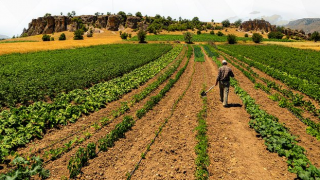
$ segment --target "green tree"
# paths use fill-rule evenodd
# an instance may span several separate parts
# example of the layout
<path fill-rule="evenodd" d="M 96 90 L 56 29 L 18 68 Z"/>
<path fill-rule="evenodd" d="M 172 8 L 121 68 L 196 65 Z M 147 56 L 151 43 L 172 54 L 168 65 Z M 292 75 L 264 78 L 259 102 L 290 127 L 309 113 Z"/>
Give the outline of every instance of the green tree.
<path fill-rule="evenodd" d="M 219 36 L 223 36 L 224 34 L 220 31 L 218 31 L 217 35 Z"/>
<path fill-rule="evenodd" d="M 200 24 L 200 21 L 198 17 L 194 17 L 192 20 L 192 22 L 195 26 L 196 25 Z"/>
<path fill-rule="evenodd" d="M 121 11 L 120 11 L 116 14 L 119 15 L 120 15 L 122 20 L 122 23 L 125 23 L 127 19 L 127 16 L 125 12 Z"/>
<path fill-rule="evenodd" d="M 66 35 L 63 33 L 62 33 L 59 38 L 59 40 L 66 40 Z"/>
<path fill-rule="evenodd" d="M 268 34 L 268 38 L 271 39 L 282 39 L 284 35 L 280 32 L 278 31 L 273 31 L 275 32 L 271 32 Z"/>
<path fill-rule="evenodd" d="M 247 33 L 243 36 L 245 37 L 249 37 L 249 35 Z"/>
<path fill-rule="evenodd" d="M 200 35 L 201 33 L 201 31 L 199 29 L 197 32 L 197 35 Z"/>
<path fill-rule="evenodd" d="M 143 30 L 139 30 L 138 34 L 137 35 L 139 42 L 140 43 L 146 43 L 145 38 L 146 40 L 146 32 Z"/>
<path fill-rule="evenodd" d="M 227 36 L 227 40 L 229 44 L 233 44 L 237 43 L 237 36 L 234 35 L 234 34 L 230 34 Z"/>
<path fill-rule="evenodd" d="M 235 20 L 234 24 L 237 28 L 242 24 L 242 20 L 240 19 L 236 21 Z"/>
<path fill-rule="evenodd" d="M 230 21 L 227 19 L 223 21 L 222 22 L 223 27 L 230 27 Z"/>
<path fill-rule="evenodd" d="M 48 17 L 52 15 L 50 13 L 46 13 L 44 16 L 44 17 Z"/>
<path fill-rule="evenodd" d="M 73 10 L 71 13 L 72 16 L 75 16 L 76 14 L 75 10 L 74 12 Z"/>
<path fill-rule="evenodd" d="M 122 33 L 120 37 L 122 37 L 120 38 L 126 40 L 128 36 L 129 35 L 125 32 L 123 33 Z"/>
<path fill-rule="evenodd" d="M 252 39 L 255 43 L 260 43 L 262 41 L 263 37 L 263 36 L 258 33 L 254 33 L 253 32 Z"/>
<path fill-rule="evenodd" d="M 215 34 L 213 30 L 211 30 L 210 33 L 212 35 L 214 35 Z"/>
<path fill-rule="evenodd" d="M 84 32 L 82 29 L 79 29 L 75 31 L 74 34 L 74 38 L 72 39 L 77 40 L 83 40 L 83 36 Z"/>
<path fill-rule="evenodd" d="M 135 16 L 138 17 L 142 18 L 143 17 L 141 12 L 137 11 L 139 12 L 136 12 Z"/>
<path fill-rule="evenodd" d="M 184 34 L 184 39 L 186 43 L 191 44 L 192 44 L 192 42 L 193 34 L 191 32 L 187 32 L 185 33 Z"/>
<path fill-rule="evenodd" d="M 51 36 L 46 34 L 45 33 L 42 37 L 42 40 L 45 41 L 50 41 Z"/>
<path fill-rule="evenodd" d="M 311 36 L 311 41 L 312 39 L 315 43 L 316 42 L 320 40 L 320 36 L 319 32 L 315 31 L 316 32 L 313 32 Z"/>
<path fill-rule="evenodd" d="M 107 15 L 110 16 L 111 14 L 111 12 L 107 12 Z"/>

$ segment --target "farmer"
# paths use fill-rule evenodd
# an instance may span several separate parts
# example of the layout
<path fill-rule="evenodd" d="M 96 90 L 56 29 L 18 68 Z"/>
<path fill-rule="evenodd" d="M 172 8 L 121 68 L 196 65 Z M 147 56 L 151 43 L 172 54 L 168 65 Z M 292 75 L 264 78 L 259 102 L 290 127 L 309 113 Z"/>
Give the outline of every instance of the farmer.
<path fill-rule="evenodd" d="M 218 76 L 216 80 L 216 84 L 214 85 L 217 85 L 219 81 L 220 95 L 220 101 L 223 102 L 223 106 L 226 107 L 228 107 L 228 95 L 230 83 L 230 77 L 234 77 L 234 75 L 231 69 L 227 65 L 227 61 L 225 60 L 223 60 L 222 63 L 223 66 L 219 68 L 218 72 Z"/>

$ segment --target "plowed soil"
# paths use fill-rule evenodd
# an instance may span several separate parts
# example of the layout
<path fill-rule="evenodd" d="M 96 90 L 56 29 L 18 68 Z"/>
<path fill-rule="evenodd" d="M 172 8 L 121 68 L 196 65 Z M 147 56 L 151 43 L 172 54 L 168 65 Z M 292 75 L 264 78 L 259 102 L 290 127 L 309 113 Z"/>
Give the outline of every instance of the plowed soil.
<path fill-rule="evenodd" d="M 196 140 L 197 115 L 202 108 L 202 101 L 200 93 L 204 86 L 208 88 L 214 84 L 219 69 L 212 60 L 205 55 L 205 63 L 195 62 L 192 56 L 184 73 L 173 87 L 157 105 L 142 118 L 137 120 L 132 129 L 126 133 L 126 137 L 115 142 L 115 146 L 104 152 L 100 152 L 96 158 L 90 160 L 82 169 L 82 173 L 75 179 L 127 179 L 127 174 L 133 170 L 141 158 L 141 155 L 155 136 L 155 133 L 166 119 L 168 120 L 161 133 L 155 140 L 149 151 L 130 179 L 195 179 L 195 172 L 196 168 L 195 161 L 197 156 L 195 152 Z M 281 179 L 295 179 L 296 175 L 288 172 L 286 160 L 275 153 L 270 153 L 266 148 L 263 141 L 253 129 L 249 128 L 250 117 L 244 107 L 240 98 L 235 93 L 231 86 L 229 93 L 229 108 L 224 108 L 219 100 L 219 90 L 216 86 L 212 91 L 207 94 L 208 102 L 207 119 L 208 152 L 210 163 L 208 167 L 209 179 L 247 179 L 258 180 Z M 265 92 L 255 89 L 253 84 L 238 70 L 229 63 L 241 87 L 260 105 L 262 109 L 275 116 L 288 127 L 293 135 L 299 136 L 299 144 L 307 150 L 307 156 L 314 165 L 319 168 L 320 164 L 320 143 L 313 137 L 307 134 L 305 130 L 306 126 L 287 110 L 279 107 L 276 102 L 271 101 Z M 60 130 L 55 130 L 42 140 L 38 147 L 47 145 L 51 140 L 65 136 L 85 124 L 86 125 L 95 121 L 102 117 L 112 109 L 119 107 L 119 102 L 126 100 L 134 94 L 142 90 L 143 86 L 123 97 L 123 99 L 110 104 L 107 108 L 93 114 L 68 127 L 64 127 Z M 69 176 L 67 167 L 70 157 L 74 155 L 78 148 L 75 148 L 56 160 L 46 164 L 45 168 L 50 170 L 51 174 L 50 179 L 59 179 Z M 85 146 L 90 142 L 95 142 L 114 128 L 116 124 L 122 121 L 122 115 L 107 126 L 93 133 L 92 137 L 79 146 Z M 135 117 L 136 110 L 142 107 L 150 97 L 156 95 L 165 86 L 166 82 L 145 99 L 137 104 L 125 115 L 131 115 Z M 171 116 L 173 106 L 176 101 L 185 92 L 184 96 L 178 103 Z M 188 59 L 185 58 L 178 69 L 182 68 Z M 272 78 L 259 71 L 262 77 Z M 148 82 L 145 86 L 155 80 L 155 78 Z"/>

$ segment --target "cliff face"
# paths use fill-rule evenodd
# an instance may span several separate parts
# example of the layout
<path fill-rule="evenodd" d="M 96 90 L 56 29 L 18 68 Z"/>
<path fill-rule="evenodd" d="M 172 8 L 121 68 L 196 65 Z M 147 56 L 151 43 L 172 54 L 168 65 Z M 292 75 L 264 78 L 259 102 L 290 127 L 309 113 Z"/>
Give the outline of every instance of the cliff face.
<path fill-rule="evenodd" d="M 130 16 L 129 18 L 128 16 L 126 23 L 126 27 L 129 28 L 136 29 L 138 27 L 138 23 L 142 20 L 141 19 L 140 17 Z"/>
<path fill-rule="evenodd" d="M 275 25 L 271 25 L 268 21 L 262 20 L 250 20 L 252 21 L 247 21 L 243 22 L 241 26 L 239 28 L 244 31 L 253 31 L 251 30 L 257 31 L 261 31 L 270 32 L 275 30 L 276 28 L 276 26 Z"/>
<path fill-rule="evenodd" d="M 112 15 L 108 17 L 107 25 L 107 29 L 110 30 L 114 31 L 118 31 L 119 27 L 121 23 L 121 16 L 119 15 Z"/>
<path fill-rule="evenodd" d="M 40 17 L 36 19 L 32 19 L 32 20 L 29 24 L 28 28 L 21 34 L 26 33 L 28 34 L 28 36 L 43 34 L 50 34 L 55 32 L 68 31 L 72 31 L 70 32 L 76 31 L 79 27 L 77 22 L 73 21 L 71 17 L 65 16 L 49 16 L 47 17 Z M 89 27 L 106 28 L 109 30 L 117 31 L 118 30 L 121 23 L 121 16 L 115 15 L 108 16 L 106 15 L 97 16 L 91 15 L 85 15 L 81 16 L 74 16 L 77 18 L 81 19 L 82 23 L 88 28 Z M 137 19 L 135 18 L 128 18 L 127 22 L 129 27 L 136 27 L 137 25 Z"/>

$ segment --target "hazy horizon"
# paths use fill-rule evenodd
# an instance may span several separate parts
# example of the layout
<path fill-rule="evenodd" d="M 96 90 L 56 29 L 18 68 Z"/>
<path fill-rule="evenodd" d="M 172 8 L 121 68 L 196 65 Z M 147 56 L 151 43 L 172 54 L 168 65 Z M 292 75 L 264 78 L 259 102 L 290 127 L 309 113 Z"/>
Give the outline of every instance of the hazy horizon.
<path fill-rule="evenodd" d="M 97 12 L 107 14 L 107 12 L 116 13 L 120 11 L 134 14 L 139 10 L 143 15 L 154 16 L 158 14 L 165 17 L 170 16 L 174 19 L 181 17 L 184 19 L 191 19 L 196 16 L 202 21 L 210 22 L 213 18 L 217 23 L 229 18 L 231 22 L 241 19 L 244 21 L 249 19 L 262 18 L 268 21 L 272 24 L 280 25 L 284 25 L 293 20 L 305 18 L 320 18 L 320 13 L 317 9 L 320 2 L 313 0 L 288 0 L 278 1 L 246 0 L 242 1 L 228 0 L 169 0 L 156 1 L 152 0 L 125 0 L 121 1 L 109 0 L 105 1 L 101 0 L 72 0 L 66 1 L 56 0 L 54 4 L 50 3 L 46 0 L 30 0 L 26 1 L 16 0 L 12 0 L 8 1 L 0 0 L 0 35 L 5 35 L 11 37 L 22 33 L 23 28 L 27 28 L 32 19 L 44 16 L 47 12 L 53 15 L 60 15 L 61 11 L 65 15 L 74 10 L 77 15 L 93 15 Z"/>

